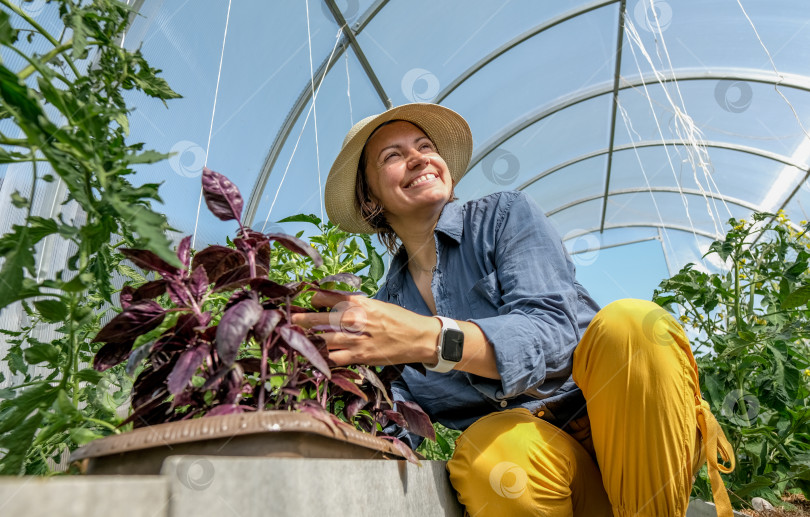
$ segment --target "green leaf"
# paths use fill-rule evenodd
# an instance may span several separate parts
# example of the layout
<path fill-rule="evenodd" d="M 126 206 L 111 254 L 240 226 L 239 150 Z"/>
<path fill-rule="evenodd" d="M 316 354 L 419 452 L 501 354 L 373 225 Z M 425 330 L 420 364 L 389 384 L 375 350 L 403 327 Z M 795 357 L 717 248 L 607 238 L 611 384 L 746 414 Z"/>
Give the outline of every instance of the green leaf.
<path fill-rule="evenodd" d="M 98 434 L 86 428 L 77 428 L 70 430 L 69 435 L 70 439 L 78 445 L 84 445 L 92 441 L 103 437 L 103 435 Z"/>
<path fill-rule="evenodd" d="M 58 233 L 60 230 L 59 226 L 55 220 L 50 219 L 38 216 L 32 216 L 27 219 L 27 224 L 32 241 L 33 244 L 35 244 L 45 237 L 52 234 Z"/>
<path fill-rule="evenodd" d="M 37 411 L 34 415 L 14 427 L 11 432 L 0 437 L 0 448 L 5 448 L 8 452 L 0 460 L 0 475 L 19 475 L 23 468 L 24 463 L 36 434 L 39 429 L 44 416 L 41 411 Z"/>
<path fill-rule="evenodd" d="M 782 309 L 793 309 L 805 305 L 810 299 L 810 285 L 803 285 L 786 296 L 781 305 Z"/>
<path fill-rule="evenodd" d="M 87 57 L 87 37 L 87 29 L 83 17 L 83 13 L 80 11 L 75 11 L 70 19 L 71 25 L 73 32 L 72 38 L 73 40 L 73 55 L 74 59 L 83 59 Z"/>
<path fill-rule="evenodd" d="M 68 310 L 63 300 L 59 299 L 60 300 L 43 300 L 35 301 L 34 304 L 37 310 L 44 320 L 50 323 L 57 323 L 64 322 L 67 318 L 68 314 Z"/>
<path fill-rule="evenodd" d="M 28 199 L 22 196 L 19 192 L 15 190 L 11 195 L 11 201 L 13 206 L 20 209 L 28 207 L 30 203 Z"/>
<path fill-rule="evenodd" d="M 0 11 L 0 44 L 6 45 L 12 43 L 16 40 L 17 36 L 17 31 L 11 26 L 9 14 L 4 11 Z"/>
<path fill-rule="evenodd" d="M 27 156 L 21 153 L 15 152 L 10 152 L 6 149 L 0 148 L 0 164 L 14 163 L 23 160 L 27 158 Z M 4 117 L 0 116 L 0 120 Z"/>
<path fill-rule="evenodd" d="M 92 384 L 97 384 L 103 377 L 105 375 L 91 368 L 85 368 L 75 373 L 76 378 L 82 381 L 88 382 Z"/>
<path fill-rule="evenodd" d="M 26 270 L 33 276 L 35 265 L 32 243 L 27 228 L 18 226 L 19 230 L 16 233 L 16 246 L 10 252 L 5 254 L 5 261 L 0 272 L 0 309 L 21 298 L 23 290 L 23 281 Z"/>
<path fill-rule="evenodd" d="M 155 163 L 167 159 L 170 154 L 162 153 L 152 150 L 148 150 L 137 154 L 132 154 L 127 156 L 127 162 L 131 164 L 144 164 Z"/>
<path fill-rule="evenodd" d="M 278 221 L 278 223 L 293 222 L 305 222 L 310 223 L 316 226 L 320 226 L 321 222 L 320 218 L 313 214 L 297 214 L 285 218 Z"/>
<path fill-rule="evenodd" d="M 24 359 L 30 364 L 36 364 L 44 362 L 51 364 L 56 363 L 59 357 L 59 349 L 51 344 L 45 343 L 39 343 L 31 346 L 23 351 Z"/>
<path fill-rule="evenodd" d="M 120 112 L 122 113 L 117 113 L 114 117 L 115 122 L 119 124 L 124 132 L 124 134 L 128 136 L 130 132 L 129 121 L 126 113 Z"/>

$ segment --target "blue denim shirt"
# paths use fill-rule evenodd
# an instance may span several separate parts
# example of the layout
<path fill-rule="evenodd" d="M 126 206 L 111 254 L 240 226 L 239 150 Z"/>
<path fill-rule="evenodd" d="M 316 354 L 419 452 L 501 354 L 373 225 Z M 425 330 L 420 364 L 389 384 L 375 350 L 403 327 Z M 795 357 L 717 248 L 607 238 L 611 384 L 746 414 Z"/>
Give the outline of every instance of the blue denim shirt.
<path fill-rule="evenodd" d="M 571 377 L 574 349 L 599 307 L 575 278 L 575 267 L 556 232 L 538 206 L 525 193 L 513 191 L 494 194 L 462 204 L 453 201 L 444 207 L 434 232 L 438 264 L 431 285 L 438 315 L 476 323 L 493 347 L 500 381 L 456 370 L 442 374 L 430 371 L 424 374 L 405 366 L 402 377 L 392 385 L 394 399 L 416 401 L 433 420 L 453 429 L 464 429 L 479 418 L 494 411 L 523 407 L 533 412 L 542 409 L 546 420 L 560 426 L 585 413 L 585 399 Z M 427 316 L 431 314 L 407 269 L 407 255 L 403 246 L 393 259 L 386 280 L 375 297 Z M 400 430 L 397 434 L 414 448 L 420 443 L 420 438 Z"/>

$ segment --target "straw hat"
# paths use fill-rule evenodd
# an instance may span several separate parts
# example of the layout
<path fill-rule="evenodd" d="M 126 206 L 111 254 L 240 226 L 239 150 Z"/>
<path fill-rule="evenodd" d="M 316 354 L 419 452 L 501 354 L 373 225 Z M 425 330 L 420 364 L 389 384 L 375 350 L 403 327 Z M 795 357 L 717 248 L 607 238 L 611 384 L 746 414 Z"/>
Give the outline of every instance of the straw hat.
<path fill-rule="evenodd" d="M 340 152 L 332 165 L 325 187 L 325 206 L 329 219 L 345 231 L 361 233 L 375 233 L 374 229 L 362 219 L 355 193 L 359 159 L 366 142 L 377 127 L 386 122 L 394 120 L 402 120 L 411 122 L 422 128 L 436 146 L 439 153 L 446 162 L 454 184 L 456 184 L 466 172 L 472 153 L 473 145 L 471 132 L 468 124 L 458 113 L 437 104 L 423 103 L 414 103 L 396 107 L 379 114 L 368 117 L 355 124 L 346 135 Z"/>

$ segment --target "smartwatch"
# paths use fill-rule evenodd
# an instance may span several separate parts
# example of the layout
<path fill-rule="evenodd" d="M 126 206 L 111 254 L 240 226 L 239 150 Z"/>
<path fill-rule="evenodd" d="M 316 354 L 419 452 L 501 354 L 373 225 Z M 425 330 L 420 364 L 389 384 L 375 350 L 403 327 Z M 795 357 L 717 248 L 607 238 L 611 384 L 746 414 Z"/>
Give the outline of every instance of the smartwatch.
<path fill-rule="evenodd" d="M 464 334 L 460 329 L 457 323 L 452 319 L 441 316 L 434 316 L 441 321 L 442 327 L 438 340 L 437 346 L 438 354 L 438 362 L 434 365 L 423 364 L 426 369 L 441 373 L 450 372 L 461 359 L 463 354 Z"/>

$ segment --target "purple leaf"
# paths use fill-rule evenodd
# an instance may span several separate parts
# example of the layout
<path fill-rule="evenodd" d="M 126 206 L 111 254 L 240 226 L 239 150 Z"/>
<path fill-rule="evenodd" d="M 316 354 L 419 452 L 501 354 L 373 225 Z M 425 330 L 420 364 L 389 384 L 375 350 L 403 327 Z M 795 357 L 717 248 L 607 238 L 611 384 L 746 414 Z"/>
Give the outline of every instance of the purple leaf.
<path fill-rule="evenodd" d="M 237 364 L 241 367 L 244 372 L 249 373 L 259 373 L 261 370 L 261 359 L 254 357 L 246 357 L 241 359 L 237 360 L 235 364 Z"/>
<path fill-rule="evenodd" d="M 192 261 L 192 270 L 196 270 L 199 267 L 204 267 L 210 281 L 216 281 L 218 277 L 227 271 L 234 269 L 246 263 L 244 255 L 238 251 L 224 246 L 212 245 L 196 253 Z"/>
<path fill-rule="evenodd" d="M 283 317 L 283 313 L 277 309 L 265 309 L 263 312 L 261 317 L 254 327 L 253 330 L 256 340 L 263 343 L 271 334 Z"/>
<path fill-rule="evenodd" d="M 222 415 L 235 414 L 244 412 L 245 408 L 237 404 L 223 404 L 215 407 L 203 416 L 206 417 Z"/>
<path fill-rule="evenodd" d="M 240 346 L 244 341 L 248 332 L 259 320 L 262 315 L 263 309 L 254 299 L 248 298 L 236 304 L 226 311 L 219 323 L 216 333 L 217 352 L 221 361 L 227 365 L 233 364 Z"/>
<path fill-rule="evenodd" d="M 388 419 L 394 421 L 398 425 L 402 427 L 407 427 L 407 423 L 405 419 L 401 413 L 391 410 L 384 410 L 383 413 Z"/>
<path fill-rule="evenodd" d="M 165 312 L 161 306 L 152 300 L 148 300 L 131 304 L 101 329 L 92 342 L 123 343 L 132 344 L 137 337 L 159 326 L 165 316 Z"/>
<path fill-rule="evenodd" d="M 177 252 L 177 256 L 184 266 L 188 267 L 190 258 L 190 248 L 191 236 L 185 236 L 181 241 L 178 247 Z"/>
<path fill-rule="evenodd" d="M 316 419 L 326 424 L 336 436 L 338 433 L 338 428 L 335 421 L 335 417 L 319 406 L 312 401 L 302 401 L 303 403 L 299 405 L 300 412 L 306 413 L 312 416 Z M 303 404 L 309 402 L 312 404 Z"/>
<path fill-rule="evenodd" d="M 265 278 L 255 278 L 250 280 L 251 289 L 258 292 L 263 296 L 272 299 L 277 299 L 296 295 L 297 289 L 283 285 L 282 285 Z"/>
<path fill-rule="evenodd" d="M 350 419 L 354 418 L 358 414 L 361 409 L 367 405 L 367 401 L 359 397 L 354 398 L 345 405 L 344 410 L 346 416 Z"/>
<path fill-rule="evenodd" d="M 155 271 L 164 276 L 171 276 L 178 275 L 179 270 L 162 259 L 152 252 L 148 250 L 132 249 L 122 248 L 120 251 L 130 260 L 136 265 L 142 269 Z"/>
<path fill-rule="evenodd" d="M 231 220 L 240 220 L 243 203 L 243 199 L 236 185 L 223 175 L 204 167 L 202 177 L 203 194 L 207 205 L 209 209 L 215 216 L 224 221 Z"/>
<path fill-rule="evenodd" d="M 208 277 L 205 268 L 198 268 L 192 272 L 189 281 L 189 288 L 193 297 L 198 301 L 201 300 L 207 291 L 209 283 Z"/>
<path fill-rule="evenodd" d="M 268 270 L 270 269 L 271 252 L 271 248 L 268 241 L 265 241 L 265 243 L 258 247 L 256 251 L 256 264 L 261 266 Z"/>
<path fill-rule="evenodd" d="M 316 267 L 320 267 L 323 263 L 323 261 L 316 249 L 304 241 L 296 237 L 290 235 L 279 233 L 270 233 L 265 236 L 272 241 L 278 242 L 289 250 L 304 256 L 310 257 L 313 261 Z"/>
<path fill-rule="evenodd" d="M 387 403 L 392 406 L 393 404 L 389 396 L 388 395 L 386 387 L 373 370 L 363 365 L 357 365 L 358 372 L 375 387 L 380 390 Z"/>
<path fill-rule="evenodd" d="M 410 447 L 406 444 L 400 440 L 395 437 L 380 436 L 383 438 L 391 440 L 393 445 L 398 452 L 410 462 L 415 464 L 421 466 L 421 463 L 418 458 Z"/>
<path fill-rule="evenodd" d="M 368 401 L 367 395 L 361 391 L 357 384 L 346 378 L 338 375 L 332 375 L 331 382 L 347 392 L 350 392 Z"/>
<path fill-rule="evenodd" d="M 114 342 L 105 344 L 96 354 L 94 358 L 93 367 L 97 371 L 102 372 L 126 360 L 132 350 L 134 340 L 122 343 Z"/>
<path fill-rule="evenodd" d="M 189 341 L 194 339 L 195 334 L 206 329 L 205 328 L 211 320 L 211 312 L 205 312 L 199 317 L 193 313 L 186 313 L 180 315 L 173 329 L 176 337 L 184 341 Z"/>
<path fill-rule="evenodd" d="M 293 327 L 289 325 L 285 325 L 277 327 L 277 331 L 282 338 L 289 346 L 297 351 L 310 361 L 314 367 L 323 372 L 327 378 L 331 378 L 331 373 L 326 361 L 314 344 L 302 334 Z"/>
<path fill-rule="evenodd" d="M 419 405 L 414 402 L 400 400 L 396 402 L 396 409 L 404 416 L 407 423 L 406 427 L 411 431 L 421 436 L 435 441 L 435 430 L 429 418 Z"/>
<path fill-rule="evenodd" d="M 122 309 L 126 309 L 134 300 L 133 299 L 134 290 L 130 285 L 126 285 L 122 287 L 119 296 L 120 304 Z"/>
<path fill-rule="evenodd" d="M 222 274 L 216 279 L 215 284 L 214 291 L 219 291 L 235 289 L 246 285 L 250 282 L 252 278 L 250 273 L 250 269 L 248 265 L 243 265 Z M 256 274 L 260 277 L 267 276 L 268 272 L 258 265 L 256 267 Z"/>
<path fill-rule="evenodd" d="M 174 395 L 184 390 L 195 373 L 202 363 L 205 356 L 210 353 L 210 346 L 207 342 L 186 350 L 180 356 L 167 380 L 168 388 L 169 392 Z"/>
<path fill-rule="evenodd" d="M 239 365 L 235 363 L 234 366 L 226 377 L 226 382 L 220 387 L 221 399 L 224 404 L 234 404 L 238 403 L 242 393 L 244 381 L 244 374 Z"/>
<path fill-rule="evenodd" d="M 179 306 L 190 306 L 190 298 L 188 290 L 183 281 L 178 279 L 178 280 L 167 282 L 167 291 L 172 302 Z"/>
<path fill-rule="evenodd" d="M 229 366 L 225 365 L 220 367 L 213 376 L 212 376 L 205 382 L 201 388 L 202 392 L 211 389 L 217 389 L 222 380 L 228 373 L 232 368 Z"/>
<path fill-rule="evenodd" d="M 133 294 L 133 301 L 153 299 L 165 293 L 167 286 L 167 281 L 162 279 L 151 281 L 146 283 L 137 288 Z"/>
<path fill-rule="evenodd" d="M 128 359 L 126 367 L 126 371 L 128 375 L 133 376 L 138 366 L 144 358 L 148 356 L 154 345 L 154 341 L 140 346 L 132 351 Z"/>
<path fill-rule="evenodd" d="M 323 278 L 318 281 L 319 285 L 329 282 L 340 282 L 350 286 L 356 289 L 360 289 L 361 285 L 361 279 L 357 276 L 353 274 L 349 273 L 337 273 L 339 274 L 330 275 Z"/>

